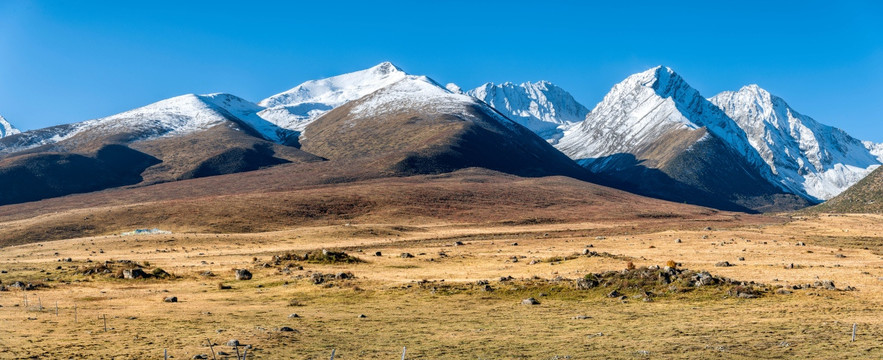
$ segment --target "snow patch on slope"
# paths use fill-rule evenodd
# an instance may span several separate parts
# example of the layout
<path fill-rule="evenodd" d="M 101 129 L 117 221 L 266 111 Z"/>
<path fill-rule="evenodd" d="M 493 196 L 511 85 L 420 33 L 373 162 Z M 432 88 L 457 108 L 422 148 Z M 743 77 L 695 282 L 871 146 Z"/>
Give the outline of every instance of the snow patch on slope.
<path fill-rule="evenodd" d="M 578 102 L 567 92 L 561 88 L 547 81 L 542 81 L 535 83 L 527 82 L 517 85 L 509 82 L 497 85 L 489 82 L 466 93 L 488 104 L 517 123 L 527 128 L 553 144 L 557 143 L 562 136 L 565 129 L 570 125 L 584 120 L 589 111 L 586 107 Z"/>
<path fill-rule="evenodd" d="M 748 85 L 735 92 L 723 92 L 708 100 L 724 111 L 747 134 L 750 144 L 758 153 L 775 176 L 775 180 L 797 194 L 825 200 L 835 196 L 868 174 L 880 164 L 879 155 L 874 155 L 865 144 L 849 135 L 840 129 L 825 125 L 795 111 L 782 99 L 773 95 L 756 85 Z"/>
<path fill-rule="evenodd" d="M 362 97 L 405 78 L 407 74 L 399 68 L 389 62 L 384 62 L 371 68 L 324 79 L 308 81 L 280 94 L 274 95 L 260 102 L 259 105 L 265 107 L 258 115 L 262 118 L 280 127 L 296 131 L 302 131 L 309 123 L 330 110 L 345 103 Z"/>

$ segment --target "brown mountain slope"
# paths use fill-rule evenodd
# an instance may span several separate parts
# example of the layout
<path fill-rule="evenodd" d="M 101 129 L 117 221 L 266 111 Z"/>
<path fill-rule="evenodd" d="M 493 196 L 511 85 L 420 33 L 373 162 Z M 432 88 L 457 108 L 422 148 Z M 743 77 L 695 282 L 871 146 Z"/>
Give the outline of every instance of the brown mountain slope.
<path fill-rule="evenodd" d="M 450 223 L 548 222 L 653 219 L 668 223 L 684 222 L 684 226 L 698 226 L 696 221 L 732 221 L 740 216 L 704 208 L 647 198 L 566 177 L 525 178 L 482 169 L 468 169 L 446 174 L 352 180 L 358 173 L 342 171 L 331 162 L 288 164 L 256 171 L 165 183 L 135 188 L 122 188 L 0 207 L 0 244 L 7 245 L 129 231 L 135 228 L 158 228 L 179 232 L 209 232 L 220 233 L 269 231 L 307 225 L 340 224 L 348 222 L 407 223 L 412 221 Z M 322 183 L 339 178 L 349 178 L 345 183 Z M 321 178 L 337 171 L 332 178 Z"/>
<path fill-rule="evenodd" d="M 385 88 L 332 110 L 308 126 L 301 139 L 302 149 L 310 153 L 340 162 L 364 161 L 372 168 L 383 173 L 400 175 L 442 173 L 469 167 L 480 167 L 523 176 L 562 175 L 586 179 L 590 174 L 533 133 L 507 119 L 486 105 L 468 96 L 451 93 L 425 78 L 409 77 Z"/>

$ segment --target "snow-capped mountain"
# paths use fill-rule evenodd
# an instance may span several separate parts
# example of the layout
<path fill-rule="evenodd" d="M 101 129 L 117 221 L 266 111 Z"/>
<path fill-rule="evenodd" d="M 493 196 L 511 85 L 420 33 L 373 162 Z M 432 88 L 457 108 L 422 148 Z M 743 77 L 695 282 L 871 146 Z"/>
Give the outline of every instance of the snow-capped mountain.
<path fill-rule="evenodd" d="M 6 137 L 12 135 L 20 133 L 21 132 L 12 125 L 0 114 L 0 138 Z"/>
<path fill-rule="evenodd" d="M 723 140 L 746 159 L 751 164 L 763 164 L 762 160 L 753 149 L 743 131 L 722 111 L 704 98 L 681 77 L 668 67 L 659 66 L 631 76 L 616 85 L 588 115 L 583 122 L 568 129 L 556 147 L 585 166 L 597 171 L 603 170 L 605 164 L 598 159 L 621 153 L 639 154 L 656 148 L 660 139 L 672 132 L 692 133 L 701 129 Z M 697 140 L 706 139 L 704 135 Z"/>
<path fill-rule="evenodd" d="M 409 75 L 398 81 L 330 111 L 306 127 L 301 138 L 303 150 L 333 161 L 353 161 L 388 172 L 404 174 L 447 172 L 468 167 L 481 167 L 515 174 L 532 176 L 563 175 L 586 179 L 590 174 L 537 135 L 504 116 L 486 104 L 466 94 L 453 92 L 424 76 Z"/>
<path fill-rule="evenodd" d="M 535 83 L 527 82 L 517 85 L 509 82 L 497 85 L 489 82 L 466 93 L 485 102 L 518 123 L 534 132 L 551 143 L 556 144 L 561 137 L 565 128 L 571 124 L 584 120 L 589 111 L 586 107 L 579 103 L 565 90 L 547 81 L 542 81 Z"/>
<path fill-rule="evenodd" d="M 823 200 L 828 199 L 838 194 L 864 177 L 879 165 L 879 161 L 862 142 L 852 137 L 840 129 L 821 124 L 809 117 L 796 112 L 782 99 L 755 85 L 747 85 L 736 91 L 723 92 L 709 99 L 735 121 L 747 135 L 750 143 L 767 164 L 776 180 L 797 194 Z"/>
<path fill-rule="evenodd" d="M 74 148 L 79 144 L 113 136 L 119 141 L 129 142 L 149 140 L 161 137 L 183 135 L 206 129 L 231 121 L 245 125 L 267 140 L 283 143 L 289 137 L 293 136 L 291 131 L 280 128 L 256 115 L 256 113 L 264 108 L 233 95 L 220 93 L 204 95 L 187 94 L 167 99 L 118 114 L 102 118 L 26 132 L 14 142 L 0 143 L 0 153 L 12 153 L 44 145 L 70 142 Z"/>
<path fill-rule="evenodd" d="M 583 121 L 566 129 L 556 148 L 593 172 L 603 174 L 625 184 L 635 191 L 678 201 L 685 201 L 718 207 L 736 209 L 740 206 L 755 209 L 764 209 L 770 198 L 785 193 L 783 187 L 771 181 L 772 173 L 750 143 L 744 131 L 720 109 L 706 99 L 670 68 L 660 66 L 628 77 L 614 87 Z"/>
<path fill-rule="evenodd" d="M 282 128 L 300 132 L 311 122 L 323 114 L 347 102 L 360 98 L 386 86 L 405 78 L 407 74 L 399 68 L 389 62 L 384 62 L 368 69 L 345 74 L 323 79 L 307 81 L 289 90 L 263 100 L 258 104 L 266 109 L 257 114 L 261 117 Z"/>

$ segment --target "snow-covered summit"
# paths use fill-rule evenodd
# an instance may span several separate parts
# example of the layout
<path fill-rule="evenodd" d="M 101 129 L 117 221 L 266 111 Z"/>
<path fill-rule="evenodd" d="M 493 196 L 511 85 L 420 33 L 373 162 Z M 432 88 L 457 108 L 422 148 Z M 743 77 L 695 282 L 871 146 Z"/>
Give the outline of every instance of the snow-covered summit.
<path fill-rule="evenodd" d="M 405 78 L 407 74 L 396 66 L 389 62 L 383 62 L 371 68 L 323 79 L 307 81 L 289 90 L 262 100 L 259 105 L 267 108 L 260 112 L 259 116 L 283 128 L 297 131 L 301 131 L 311 122 L 328 111 L 345 103 L 362 97 Z"/>
<path fill-rule="evenodd" d="M 795 111 L 782 99 L 755 85 L 747 85 L 736 91 L 723 92 L 709 99 L 714 104 L 724 111 L 747 134 L 749 141 L 773 173 L 777 181 L 798 194 L 824 200 L 835 196 L 865 176 L 881 163 L 862 142 L 852 137 L 840 129 L 825 125 Z"/>
<path fill-rule="evenodd" d="M 547 81 L 540 81 L 535 83 L 527 82 L 520 84 L 514 84 L 510 82 L 499 84 L 488 83 L 466 92 L 470 95 L 483 101 L 521 125 L 531 130 L 553 144 L 557 142 L 563 134 L 563 130 L 571 124 L 584 120 L 589 111 L 586 107 L 579 103 L 565 90 Z"/>
<path fill-rule="evenodd" d="M 20 133 L 21 132 L 17 129 L 10 123 L 0 114 L 0 138 Z"/>

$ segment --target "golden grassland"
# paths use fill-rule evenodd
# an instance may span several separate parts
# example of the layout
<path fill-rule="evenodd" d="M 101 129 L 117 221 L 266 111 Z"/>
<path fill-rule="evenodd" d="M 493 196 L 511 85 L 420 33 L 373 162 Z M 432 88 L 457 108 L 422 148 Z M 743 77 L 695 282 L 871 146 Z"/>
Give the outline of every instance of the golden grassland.
<path fill-rule="evenodd" d="M 882 358 L 883 350 L 883 259 L 880 252 L 883 217 L 874 215 L 820 216 L 777 222 L 707 229 L 703 226 L 665 225 L 665 219 L 530 224 L 364 223 L 306 226 L 271 232 L 240 234 L 173 233 L 169 235 L 99 236 L 6 247 L 0 256 L 0 280 L 7 286 L 18 280 L 47 285 L 34 291 L 0 291 L 0 358 L 161 358 L 164 350 L 177 360 L 210 353 L 209 340 L 220 358 L 235 358 L 235 351 L 224 344 L 232 338 L 250 346 L 249 359 L 324 359 L 335 349 L 337 359 L 398 359 L 406 346 L 408 359 L 721 358 Z M 642 302 L 639 289 L 623 289 L 626 301 L 605 296 L 613 287 L 577 290 L 570 281 L 592 273 L 624 269 L 630 261 L 636 266 L 661 265 L 672 259 L 683 268 L 708 271 L 717 276 L 766 284 L 772 288 L 831 279 L 839 289 L 854 287 L 855 291 L 804 289 L 785 295 L 769 291 L 757 300 L 729 297 L 726 287 L 707 287 L 684 293 L 659 290 L 652 302 Z M 82 275 L 79 270 L 111 260 L 131 260 L 173 273 L 174 279 L 123 280 L 107 275 Z M 272 263 L 272 255 L 288 252 L 301 253 L 323 249 L 341 250 L 364 261 L 350 264 L 299 262 L 287 273 Z M 356 278 L 314 284 L 309 275 L 351 272 Z M 246 268 L 255 274 L 253 280 L 235 281 L 233 268 Z M 554 258 L 580 254 L 589 244 L 592 251 L 616 256 L 574 256 L 558 261 Z M 522 298 L 535 297 L 540 305 L 521 305 Z M 479 281 L 485 279 L 494 291 L 484 291 Z M 856 341 L 850 341 L 853 323 L 858 327 Z M 179 303 L 162 302 L 167 296 L 177 296 Z M 722 260 L 736 266 L 715 267 Z M 208 270 L 217 276 L 202 276 Z"/>

